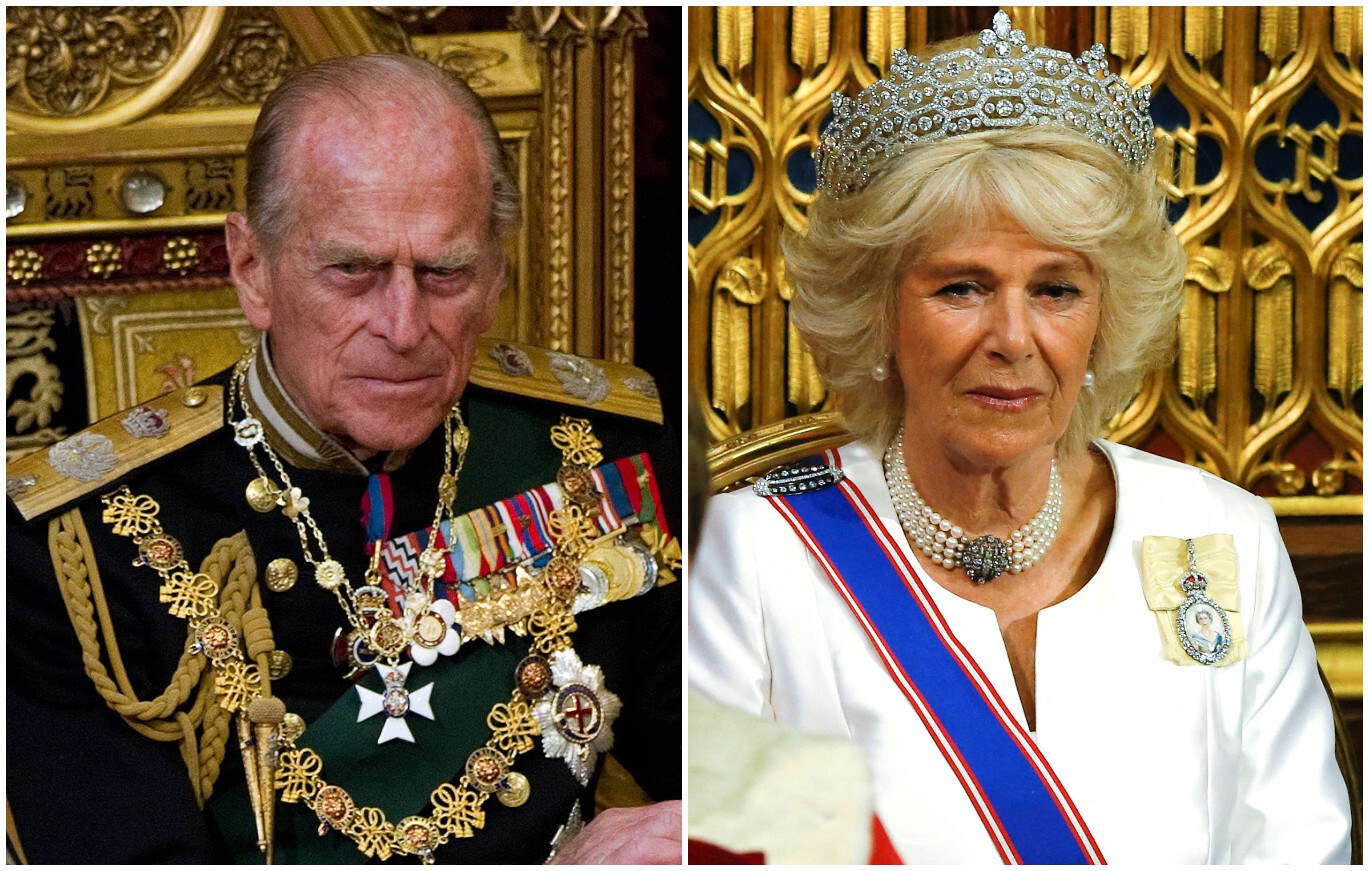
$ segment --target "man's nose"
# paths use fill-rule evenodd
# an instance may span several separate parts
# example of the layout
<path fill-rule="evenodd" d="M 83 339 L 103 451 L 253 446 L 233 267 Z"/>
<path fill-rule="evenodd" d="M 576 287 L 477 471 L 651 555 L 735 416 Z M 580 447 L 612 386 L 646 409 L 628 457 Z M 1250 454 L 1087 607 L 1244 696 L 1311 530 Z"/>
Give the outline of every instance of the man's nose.
<path fill-rule="evenodd" d="M 426 300 L 417 284 L 413 267 L 395 264 L 390 268 L 385 286 L 377 298 L 375 309 L 372 315 L 372 331 L 387 341 L 395 351 L 404 352 L 412 350 L 420 344 L 427 331 L 427 309 Z"/>

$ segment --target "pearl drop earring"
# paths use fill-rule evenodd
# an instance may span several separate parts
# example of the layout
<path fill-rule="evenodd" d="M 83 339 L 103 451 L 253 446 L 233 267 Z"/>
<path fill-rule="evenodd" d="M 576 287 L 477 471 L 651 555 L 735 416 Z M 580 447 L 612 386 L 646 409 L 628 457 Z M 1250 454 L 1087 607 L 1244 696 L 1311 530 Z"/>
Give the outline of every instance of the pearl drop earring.
<path fill-rule="evenodd" d="M 886 380 L 888 376 L 888 368 L 885 361 L 883 360 L 874 366 L 872 372 L 873 379 L 877 382 L 882 382 Z"/>
<path fill-rule="evenodd" d="M 1092 389 L 1095 383 L 1095 376 L 1093 370 L 1086 370 L 1083 380 L 1083 385 L 1084 389 Z"/>

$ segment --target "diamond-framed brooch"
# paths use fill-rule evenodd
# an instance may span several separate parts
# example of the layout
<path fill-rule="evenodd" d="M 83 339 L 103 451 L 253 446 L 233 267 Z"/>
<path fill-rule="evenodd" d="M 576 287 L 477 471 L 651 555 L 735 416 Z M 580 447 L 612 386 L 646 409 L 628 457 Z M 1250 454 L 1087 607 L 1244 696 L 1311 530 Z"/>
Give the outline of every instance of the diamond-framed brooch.
<path fill-rule="evenodd" d="M 1176 614 L 1175 622 L 1180 645 L 1191 658 L 1202 664 L 1213 665 L 1220 663 L 1231 649 L 1232 630 L 1229 616 L 1224 608 L 1206 594 L 1209 578 L 1197 568 L 1194 541 L 1186 540 L 1189 567 L 1179 583 L 1186 597 Z"/>

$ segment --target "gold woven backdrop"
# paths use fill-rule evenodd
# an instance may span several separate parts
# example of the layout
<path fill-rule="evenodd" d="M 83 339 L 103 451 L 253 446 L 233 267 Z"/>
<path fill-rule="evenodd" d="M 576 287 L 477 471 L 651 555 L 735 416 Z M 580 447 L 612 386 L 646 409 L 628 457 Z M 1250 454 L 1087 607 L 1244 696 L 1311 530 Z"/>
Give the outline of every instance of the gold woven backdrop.
<path fill-rule="evenodd" d="M 1108 49 L 1113 67 L 1135 85 L 1150 84 L 1172 218 L 1190 254 L 1178 361 L 1147 382 L 1131 406 L 1111 423 L 1112 438 L 1201 466 L 1271 499 L 1283 515 L 1360 515 L 1362 511 L 1362 8 L 1352 7 L 1005 7 L 1029 39 L 1078 52 L 1096 40 Z M 786 315 L 792 290 L 786 282 L 778 244 L 784 228 L 803 228 L 815 181 L 811 156 L 834 89 L 852 94 L 881 76 L 895 50 L 987 28 L 992 7 L 719 7 L 690 9 L 689 82 L 689 369 L 694 399 L 706 410 L 714 439 L 824 407 L 828 399 Z"/>

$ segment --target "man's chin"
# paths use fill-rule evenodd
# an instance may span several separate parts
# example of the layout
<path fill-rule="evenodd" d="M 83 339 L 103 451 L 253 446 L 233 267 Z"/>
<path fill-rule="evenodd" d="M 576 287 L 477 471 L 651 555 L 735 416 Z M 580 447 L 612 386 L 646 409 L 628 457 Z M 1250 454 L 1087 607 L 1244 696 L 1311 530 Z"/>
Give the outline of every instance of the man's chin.
<path fill-rule="evenodd" d="M 411 449 L 420 445 L 430 437 L 432 433 L 442 425 L 443 414 L 418 421 L 413 414 L 385 419 L 371 419 L 360 425 L 350 428 L 349 434 L 341 439 L 348 448 L 361 459 L 366 459 L 377 454 Z"/>

